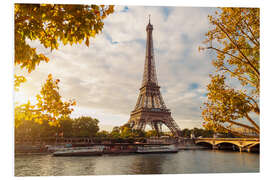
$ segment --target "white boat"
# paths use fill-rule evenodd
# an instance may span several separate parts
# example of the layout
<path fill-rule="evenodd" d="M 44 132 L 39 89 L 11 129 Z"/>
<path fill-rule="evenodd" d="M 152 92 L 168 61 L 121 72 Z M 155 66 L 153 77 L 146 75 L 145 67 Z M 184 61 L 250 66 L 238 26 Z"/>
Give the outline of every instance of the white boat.
<path fill-rule="evenodd" d="M 178 150 L 176 146 L 172 144 L 173 145 L 152 145 L 138 146 L 137 151 L 135 152 L 140 153 L 174 153 L 178 152 Z"/>
<path fill-rule="evenodd" d="M 61 145 L 57 146 L 49 145 L 45 145 L 45 149 L 46 147 L 49 152 L 54 152 L 62 149 L 66 147 L 64 145 L 60 146 Z"/>
<path fill-rule="evenodd" d="M 63 148 L 54 152 L 53 155 L 56 156 L 86 156 L 97 155 L 101 155 L 103 154 L 104 146 L 93 146 L 89 147 L 75 147 L 67 148 Z"/>

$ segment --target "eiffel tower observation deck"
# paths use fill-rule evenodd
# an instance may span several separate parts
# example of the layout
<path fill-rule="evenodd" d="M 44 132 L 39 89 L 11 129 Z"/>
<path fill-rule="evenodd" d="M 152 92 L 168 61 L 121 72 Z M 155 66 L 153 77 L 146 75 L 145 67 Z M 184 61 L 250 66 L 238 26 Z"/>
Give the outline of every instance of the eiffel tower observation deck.
<path fill-rule="evenodd" d="M 163 99 L 160 91 L 160 87 L 158 84 L 155 65 L 154 51 L 153 42 L 153 35 L 152 37 L 153 26 L 151 23 L 149 17 L 149 22 L 146 28 L 147 35 L 146 46 L 146 52 L 142 84 L 141 86 L 139 95 L 134 109 L 131 113 L 130 118 L 128 122 L 133 129 L 141 130 L 145 129 L 146 125 L 150 125 L 150 127 L 158 133 L 158 137 L 162 131 L 162 125 L 167 126 L 175 137 L 180 137 L 180 129 L 172 117 L 170 110 L 166 106 Z"/>

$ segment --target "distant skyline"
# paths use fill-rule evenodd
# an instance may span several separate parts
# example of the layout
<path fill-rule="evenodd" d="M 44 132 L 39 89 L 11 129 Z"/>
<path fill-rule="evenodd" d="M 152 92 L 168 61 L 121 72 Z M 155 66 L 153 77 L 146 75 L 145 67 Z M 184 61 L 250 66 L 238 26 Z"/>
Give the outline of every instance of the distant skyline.
<path fill-rule="evenodd" d="M 29 43 L 40 52 L 45 53 L 50 59 L 50 63 L 41 63 L 31 75 L 24 72 L 28 81 L 22 85 L 19 93 L 15 93 L 15 101 L 26 102 L 29 97 L 33 98 L 40 90 L 42 84 L 50 72 L 54 78 L 60 78 L 60 92 L 65 99 L 76 99 L 77 105 L 71 117 L 90 116 L 99 119 L 101 129 L 109 130 L 113 127 L 122 125 L 128 121 L 131 112 L 134 108 L 139 92 L 142 80 L 145 55 L 146 26 L 148 23 L 148 15 L 151 14 L 151 23 L 154 27 L 153 34 L 155 60 L 157 71 L 158 82 L 161 87 L 161 92 L 166 105 L 172 111 L 172 116 L 179 125 L 181 129 L 186 128 L 201 127 L 202 123 L 200 107 L 206 99 L 206 86 L 210 79 L 208 74 L 215 71 L 210 62 L 214 58 L 207 52 L 199 52 L 198 47 L 204 39 L 204 34 L 208 31 L 209 27 L 207 15 L 213 14 L 216 8 L 159 7 L 129 6 L 115 6 L 115 12 L 104 20 L 104 25 L 102 33 L 91 39 L 89 48 L 82 44 L 81 45 L 65 46 L 61 45 L 58 50 L 52 52 L 48 49 L 43 48 L 37 41 Z M 14 72 L 20 74 L 23 71 L 16 67 Z"/>

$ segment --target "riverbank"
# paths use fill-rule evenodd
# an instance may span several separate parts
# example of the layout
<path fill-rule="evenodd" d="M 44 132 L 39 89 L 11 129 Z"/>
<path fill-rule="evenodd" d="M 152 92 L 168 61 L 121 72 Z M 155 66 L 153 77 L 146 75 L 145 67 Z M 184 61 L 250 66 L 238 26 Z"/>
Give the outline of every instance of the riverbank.
<path fill-rule="evenodd" d="M 19 145 L 21 146 L 16 146 L 15 151 L 15 155 L 42 155 L 51 154 L 55 151 L 56 151 L 58 146 L 53 146 L 50 148 L 47 147 L 43 145 Z M 150 145 L 148 144 L 106 144 L 105 147 L 103 154 L 125 154 L 136 153 L 137 147 L 139 146 L 146 145 Z M 177 149 L 180 150 L 194 150 L 209 149 L 206 147 L 200 146 L 193 144 L 185 144 L 187 145 L 181 144 L 175 144 Z M 161 146 L 163 145 L 153 144 L 152 145 L 157 146 Z"/>

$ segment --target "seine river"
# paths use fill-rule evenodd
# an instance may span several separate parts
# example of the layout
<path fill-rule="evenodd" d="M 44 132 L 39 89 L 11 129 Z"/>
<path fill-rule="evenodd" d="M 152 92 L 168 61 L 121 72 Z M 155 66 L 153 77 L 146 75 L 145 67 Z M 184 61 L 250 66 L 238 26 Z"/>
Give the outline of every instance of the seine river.
<path fill-rule="evenodd" d="M 16 155 L 15 160 L 15 176 L 66 176 L 71 175 L 75 176 L 84 175 L 106 175 L 141 174 L 171 174 L 194 173 L 226 173 L 249 172 L 259 172 L 259 154 L 242 152 L 217 151 L 209 150 L 182 150 L 177 153 L 167 154 L 140 154 L 118 155 L 89 156 L 87 157 L 54 157 L 51 155 Z"/>

